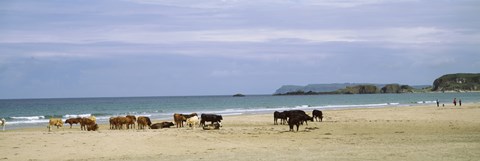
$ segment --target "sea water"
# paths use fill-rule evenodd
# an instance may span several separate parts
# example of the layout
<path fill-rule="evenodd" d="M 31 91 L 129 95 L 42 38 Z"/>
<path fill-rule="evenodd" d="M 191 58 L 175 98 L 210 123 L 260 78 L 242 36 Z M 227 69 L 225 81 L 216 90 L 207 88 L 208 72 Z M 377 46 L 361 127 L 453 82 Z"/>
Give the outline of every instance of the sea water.
<path fill-rule="evenodd" d="M 192 96 L 158 97 L 130 97 L 108 98 L 65 98 L 43 99 L 0 99 L 0 118 L 5 118 L 7 121 L 7 129 L 27 127 L 44 126 L 48 121 L 52 117 L 65 119 L 70 118 L 95 116 L 100 123 L 107 123 L 109 118 L 113 116 L 123 116 L 128 115 L 147 116 L 155 120 L 172 120 L 173 113 L 211 113 L 223 115 L 237 115 L 246 114 L 269 113 L 275 111 L 279 111 L 297 109 L 309 111 L 314 109 L 325 110 L 330 110 L 346 108 L 373 108 L 409 106 L 421 104 L 425 104 L 436 106 L 437 99 L 443 104 L 451 107 L 453 98 L 461 99 L 463 103 L 480 102 L 480 92 L 470 92 L 468 93 L 417 93 L 395 94 L 366 94 L 344 95 L 324 95 L 290 96 L 252 95 L 248 95 L 244 97 L 220 96 Z"/>

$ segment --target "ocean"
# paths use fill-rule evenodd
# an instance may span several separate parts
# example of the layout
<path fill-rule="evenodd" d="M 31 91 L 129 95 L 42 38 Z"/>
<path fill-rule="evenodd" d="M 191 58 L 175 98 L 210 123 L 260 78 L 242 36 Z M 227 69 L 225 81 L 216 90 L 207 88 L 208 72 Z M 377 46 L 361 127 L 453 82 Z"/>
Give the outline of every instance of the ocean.
<path fill-rule="evenodd" d="M 0 118 L 5 118 L 7 121 L 7 129 L 44 126 L 48 123 L 48 119 L 52 117 L 67 119 L 66 118 L 95 116 L 100 123 L 107 123 L 109 118 L 113 116 L 124 116 L 128 114 L 139 116 L 147 116 L 155 120 L 172 120 L 173 113 L 213 113 L 223 115 L 233 115 L 250 114 L 271 113 L 275 111 L 298 109 L 309 111 L 314 109 L 325 110 L 331 110 L 349 108 L 377 108 L 410 106 L 422 104 L 430 104 L 434 106 L 437 99 L 443 104 L 451 107 L 453 98 L 461 99 L 463 103 L 476 103 L 480 102 L 480 92 L 469 92 L 467 93 L 416 93 L 394 94 L 367 94 L 345 95 L 326 95 L 292 96 L 250 95 L 243 97 L 221 96 L 182 96 L 160 97 L 127 97 L 105 98 L 63 98 L 41 99 L 0 99 Z"/>

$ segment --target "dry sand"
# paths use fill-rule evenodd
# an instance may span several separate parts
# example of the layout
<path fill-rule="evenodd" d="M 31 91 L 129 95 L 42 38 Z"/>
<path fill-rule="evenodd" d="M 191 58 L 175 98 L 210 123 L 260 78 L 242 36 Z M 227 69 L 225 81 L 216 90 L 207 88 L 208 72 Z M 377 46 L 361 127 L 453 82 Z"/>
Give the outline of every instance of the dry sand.
<path fill-rule="evenodd" d="M 177 128 L 150 130 L 108 130 L 108 125 L 102 125 L 100 131 L 94 132 L 80 131 L 79 124 L 70 129 L 66 128 L 49 132 L 44 128 L 32 128 L 0 132 L 0 160 L 249 160 L 401 160 L 480 160 L 480 104 L 466 104 L 461 107 L 443 107 L 421 106 L 367 109 L 357 109 L 324 111 L 324 122 L 311 122 L 306 126 L 301 126 L 299 132 L 288 132 L 288 125 L 273 125 L 273 114 L 263 115 L 245 115 L 224 117 L 223 129 L 206 131 L 201 129 Z"/>

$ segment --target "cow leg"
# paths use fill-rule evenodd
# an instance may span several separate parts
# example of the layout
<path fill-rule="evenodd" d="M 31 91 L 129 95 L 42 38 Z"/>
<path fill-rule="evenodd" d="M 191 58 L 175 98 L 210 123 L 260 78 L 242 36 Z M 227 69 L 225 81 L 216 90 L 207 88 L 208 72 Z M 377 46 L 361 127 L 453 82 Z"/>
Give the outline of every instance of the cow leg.
<path fill-rule="evenodd" d="M 299 129 L 299 124 L 296 125 L 297 129 L 297 133 Z"/>

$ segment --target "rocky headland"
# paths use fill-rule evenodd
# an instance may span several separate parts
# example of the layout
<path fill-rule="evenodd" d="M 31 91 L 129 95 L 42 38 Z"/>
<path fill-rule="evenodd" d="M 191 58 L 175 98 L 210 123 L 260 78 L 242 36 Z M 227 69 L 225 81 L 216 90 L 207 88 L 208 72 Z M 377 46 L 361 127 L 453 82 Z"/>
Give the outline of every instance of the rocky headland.
<path fill-rule="evenodd" d="M 447 74 L 442 76 L 438 78 L 433 81 L 433 86 L 425 85 L 419 85 L 415 86 L 396 84 L 397 83 L 389 84 L 358 83 L 348 83 L 318 84 L 311 84 L 306 86 L 286 85 L 282 86 L 281 88 L 277 89 L 274 95 L 308 95 L 331 94 L 366 94 L 389 93 L 403 93 L 426 92 L 441 92 L 450 91 L 454 92 L 475 91 L 480 91 L 480 73 L 459 73 L 455 74 Z"/>

